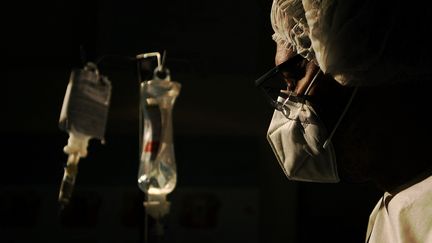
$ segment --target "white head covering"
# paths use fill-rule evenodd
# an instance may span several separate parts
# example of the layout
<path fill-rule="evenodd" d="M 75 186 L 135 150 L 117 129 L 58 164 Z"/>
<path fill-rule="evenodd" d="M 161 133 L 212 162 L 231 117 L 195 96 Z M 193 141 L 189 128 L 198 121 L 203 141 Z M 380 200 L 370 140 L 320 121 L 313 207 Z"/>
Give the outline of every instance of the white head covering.
<path fill-rule="evenodd" d="M 272 37 L 279 44 L 287 48 L 292 48 L 293 50 L 309 60 L 314 59 L 314 54 L 309 36 L 309 29 L 306 21 L 304 9 L 301 0 L 274 0 L 271 12 L 271 20 L 272 26 L 275 32 Z"/>
<path fill-rule="evenodd" d="M 340 84 L 359 86 L 384 84 L 391 82 L 401 82 L 414 79 L 419 80 L 432 78 L 432 52 L 427 38 L 432 32 L 432 28 L 429 24 L 427 8 L 415 3 L 398 0 L 388 1 L 363 0 L 273 0 L 271 15 L 271 23 L 275 32 L 273 39 L 309 59 L 315 59 L 323 72 L 331 74 Z"/>

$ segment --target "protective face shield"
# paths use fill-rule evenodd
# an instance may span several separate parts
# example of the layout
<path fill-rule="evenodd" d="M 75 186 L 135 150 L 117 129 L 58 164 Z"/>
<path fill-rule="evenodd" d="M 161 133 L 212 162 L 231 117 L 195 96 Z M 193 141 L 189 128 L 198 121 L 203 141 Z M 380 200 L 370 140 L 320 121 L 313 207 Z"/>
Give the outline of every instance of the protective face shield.
<path fill-rule="evenodd" d="M 337 171 L 336 156 L 331 139 L 333 135 L 350 105 L 355 94 L 356 89 L 349 93 L 348 100 L 337 100 L 345 103 L 343 104 L 341 113 L 333 123 L 327 123 L 332 130 L 327 129 L 327 127 L 319 116 L 316 110 L 308 100 L 313 98 L 309 95 L 311 89 L 315 83 L 321 72 L 316 73 L 303 95 L 298 95 L 290 91 L 283 91 L 282 73 L 287 64 L 282 63 L 268 72 L 256 81 L 256 85 L 263 90 L 271 105 L 275 108 L 272 119 L 267 132 L 267 138 L 276 157 L 284 172 L 289 179 L 299 181 L 330 183 L 340 182 Z"/>
<path fill-rule="evenodd" d="M 432 74 L 432 48 L 424 48 L 430 46 L 428 37 L 432 30 L 429 19 L 429 10 L 418 5 L 396 0 L 391 2 L 367 0 L 362 1 L 324 0 L 273 0 L 270 18 L 274 33 L 272 37 L 277 43 L 278 48 L 283 47 L 316 64 L 324 74 L 330 76 L 341 85 L 354 87 L 377 86 L 414 81 L 419 82 L 430 81 Z M 279 161 L 288 177 L 297 180 L 326 182 L 337 181 L 335 157 L 330 140 L 346 110 L 342 112 L 336 125 L 325 122 L 317 115 L 326 116 L 331 109 L 324 111 L 298 99 L 275 96 L 271 100 L 276 109 L 268 131 L 268 139 Z M 275 75 L 279 70 L 278 66 L 264 76 Z M 257 80 L 257 86 L 262 86 L 264 77 Z M 351 101 L 343 103 L 347 109 Z M 275 60 L 284 60 L 277 55 Z M 333 129 L 328 135 L 328 129 Z M 355 95 L 356 88 L 351 98 Z"/>

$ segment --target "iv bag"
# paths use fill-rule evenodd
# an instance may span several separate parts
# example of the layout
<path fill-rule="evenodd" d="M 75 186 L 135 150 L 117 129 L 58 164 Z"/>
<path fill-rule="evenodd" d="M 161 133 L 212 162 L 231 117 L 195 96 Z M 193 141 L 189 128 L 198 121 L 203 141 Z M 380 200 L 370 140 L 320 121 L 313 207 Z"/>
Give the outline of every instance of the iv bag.
<path fill-rule="evenodd" d="M 164 200 L 167 194 L 174 190 L 177 182 L 177 170 L 175 160 L 173 137 L 172 116 L 172 110 L 176 99 L 179 94 L 181 87 L 180 83 L 176 82 L 170 80 L 169 69 L 158 66 L 154 71 L 153 79 L 142 81 L 140 85 L 140 163 L 138 175 L 138 186 L 143 192 L 147 194 L 149 200 L 155 199 L 159 201 Z"/>

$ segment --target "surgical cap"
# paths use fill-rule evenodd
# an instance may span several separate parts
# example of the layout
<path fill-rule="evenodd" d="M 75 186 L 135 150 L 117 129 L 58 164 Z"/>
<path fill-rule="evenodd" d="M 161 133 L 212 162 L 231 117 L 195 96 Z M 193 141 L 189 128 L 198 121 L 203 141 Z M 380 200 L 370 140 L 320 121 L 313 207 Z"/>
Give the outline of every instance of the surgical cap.
<path fill-rule="evenodd" d="M 429 37 L 432 31 L 429 18 L 428 7 L 422 6 L 420 1 L 403 1 L 399 0 L 389 1 L 363 0 L 273 0 L 271 15 L 271 23 L 274 31 L 273 38 L 277 43 L 291 49 L 309 60 L 314 60 L 320 67 L 323 72 L 330 74 L 343 85 L 364 86 L 378 85 L 413 80 L 432 80 L 432 53 Z"/>

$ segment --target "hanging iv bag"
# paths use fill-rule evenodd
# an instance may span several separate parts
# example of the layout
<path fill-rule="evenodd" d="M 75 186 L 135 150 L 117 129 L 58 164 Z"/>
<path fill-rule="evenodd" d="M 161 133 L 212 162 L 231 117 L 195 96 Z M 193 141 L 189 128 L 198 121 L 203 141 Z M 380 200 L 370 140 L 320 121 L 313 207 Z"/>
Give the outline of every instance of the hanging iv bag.
<path fill-rule="evenodd" d="M 138 177 L 138 186 L 147 196 L 146 202 L 151 202 L 166 203 L 166 195 L 173 191 L 176 185 L 177 177 L 173 139 L 172 112 L 175 101 L 181 89 L 181 84 L 177 82 L 171 81 L 169 70 L 160 64 L 160 59 L 158 59 L 158 65 L 154 70 L 152 79 L 141 81 L 140 86 L 140 159 Z M 148 53 L 137 56 L 139 64 L 141 58 L 146 58 L 155 53 Z"/>

